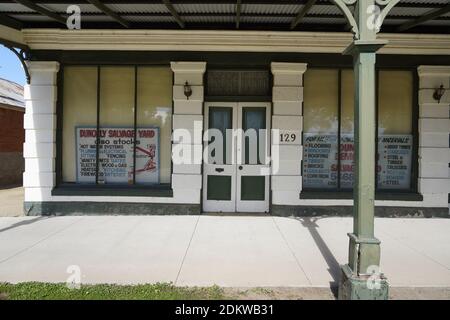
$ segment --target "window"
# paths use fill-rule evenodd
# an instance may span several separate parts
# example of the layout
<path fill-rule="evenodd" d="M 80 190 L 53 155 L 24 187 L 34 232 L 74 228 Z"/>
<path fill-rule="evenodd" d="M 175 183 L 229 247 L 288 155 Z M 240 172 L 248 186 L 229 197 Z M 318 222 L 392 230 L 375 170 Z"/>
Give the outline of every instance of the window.
<path fill-rule="evenodd" d="M 157 66 L 140 67 L 130 66 L 109 66 L 93 67 L 69 66 L 64 68 L 64 79 L 62 153 L 62 179 L 64 183 L 123 185 L 150 185 L 170 183 L 171 171 L 172 73 L 169 67 Z"/>
<path fill-rule="evenodd" d="M 310 69 L 305 73 L 304 86 L 303 182 L 304 190 L 335 190 L 350 191 L 353 187 L 354 146 L 354 79 L 353 70 L 317 69 Z M 389 70 L 378 70 L 377 115 L 377 129 L 378 133 L 376 177 L 377 181 L 377 190 L 389 191 L 411 191 L 411 185 L 413 138 L 413 73 L 409 71 Z"/>

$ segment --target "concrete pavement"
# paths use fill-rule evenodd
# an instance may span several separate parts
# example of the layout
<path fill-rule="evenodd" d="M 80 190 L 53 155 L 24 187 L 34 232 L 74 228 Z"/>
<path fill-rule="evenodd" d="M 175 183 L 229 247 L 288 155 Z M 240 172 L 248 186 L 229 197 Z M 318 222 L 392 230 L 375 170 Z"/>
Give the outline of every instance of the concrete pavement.
<path fill-rule="evenodd" d="M 0 186 L 0 217 L 10 217 L 23 216 L 24 189 L 20 186 Z"/>
<path fill-rule="evenodd" d="M 227 287 L 329 287 L 336 284 L 339 277 L 339 265 L 347 261 L 348 240 L 346 233 L 352 230 L 352 218 L 300 218 L 229 216 L 206 216 L 89 216 L 0 218 L 0 281 L 12 282 L 33 281 L 65 282 L 68 277 L 67 268 L 73 265 L 80 267 L 82 283 L 112 283 L 125 284 L 171 282 L 183 286 L 207 286 L 216 284 Z M 393 287 L 450 287 L 450 219 L 386 219 L 378 218 L 376 222 L 376 233 L 382 242 L 382 268 Z"/>

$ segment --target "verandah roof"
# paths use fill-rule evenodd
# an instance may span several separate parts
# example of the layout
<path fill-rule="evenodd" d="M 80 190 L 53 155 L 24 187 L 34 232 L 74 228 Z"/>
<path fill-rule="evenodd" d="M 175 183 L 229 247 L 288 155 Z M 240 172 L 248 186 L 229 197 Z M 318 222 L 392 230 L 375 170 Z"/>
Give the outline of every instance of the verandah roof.
<path fill-rule="evenodd" d="M 344 17 L 336 5 L 329 0 L 180 0 L 86 0 L 82 1 L 66 0 L 45 0 L 39 1 L 17 0 L 0 0 L 0 23 L 17 29 L 26 28 L 61 28 L 66 21 L 68 5 L 76 4 L 80 6 L 82 28 L 107 28 L 120 29 L 127 28 L 150 29 L 223 29 L 268 30 L 325 31 L 350 31 Z M 448 34 L 450 29 L 450 0 L 402 0 L 390 13 L 384 23 L 382 32 L 429 33 L 441 33 Z"/>

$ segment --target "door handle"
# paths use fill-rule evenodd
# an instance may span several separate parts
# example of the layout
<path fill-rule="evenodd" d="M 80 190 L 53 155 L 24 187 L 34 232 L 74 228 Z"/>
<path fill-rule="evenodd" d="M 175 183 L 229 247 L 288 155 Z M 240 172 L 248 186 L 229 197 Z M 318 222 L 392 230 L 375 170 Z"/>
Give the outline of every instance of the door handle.
<path fill-rule="evenodd" d="M 241 165 L 237 168 L 240 170 L 244 169 L 243 168 L 243 166 Z"/>
<path fill-rule="evenodd" d="M 224 168 L 216 168 L 215 171 L 220 173 L 223 172 L 224 172 Z"/>

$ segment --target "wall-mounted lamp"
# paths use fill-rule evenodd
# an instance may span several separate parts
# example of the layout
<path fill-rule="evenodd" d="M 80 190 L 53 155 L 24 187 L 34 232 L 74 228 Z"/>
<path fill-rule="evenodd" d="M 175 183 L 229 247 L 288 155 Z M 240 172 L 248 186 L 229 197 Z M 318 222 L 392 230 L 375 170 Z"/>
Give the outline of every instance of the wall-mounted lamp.
<path fill-rule="evenodd" d="M 184 87 L 184 94 L 186 97 L 188 101 L 189 99 L 189 98 L 192 94 L 192 89 L 188 82 L 186 80 Z"/>
<path fill-rule="evenodd" d="M 445 93 L 446 89 L 445 90 L 444 85 L 439 86 L 441 87 L 435 89 L 435 91 L 433 95 L 433 98 L 438 101 L 439 104 L 441 100 Z"/>

